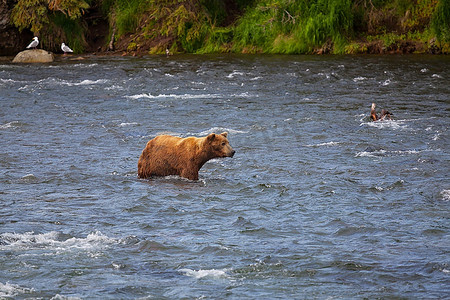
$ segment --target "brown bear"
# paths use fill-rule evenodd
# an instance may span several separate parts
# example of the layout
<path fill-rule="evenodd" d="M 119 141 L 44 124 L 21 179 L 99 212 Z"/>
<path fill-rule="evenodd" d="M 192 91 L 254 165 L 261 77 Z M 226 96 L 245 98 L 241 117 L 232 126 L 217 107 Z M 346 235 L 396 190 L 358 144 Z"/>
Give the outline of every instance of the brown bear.
<path fill-rule="evenodd" d="M 233 157 L 235 152 L 230 145 L 227 136 L 227 131 L 220 134 L 211 133 L 207 136 L 198 138 L 196 137 L 188 137 L 184 138 L 167 135 L 160 135 L 149 141 L 140 156 L 138 163 L 138 174 L 139 178 L 148 178 L 152 176 L 159 176 L 178 175 L 191 180 L 198 180 L 198 173 L 201 167 L 210 159 L 224 157 Z"/>

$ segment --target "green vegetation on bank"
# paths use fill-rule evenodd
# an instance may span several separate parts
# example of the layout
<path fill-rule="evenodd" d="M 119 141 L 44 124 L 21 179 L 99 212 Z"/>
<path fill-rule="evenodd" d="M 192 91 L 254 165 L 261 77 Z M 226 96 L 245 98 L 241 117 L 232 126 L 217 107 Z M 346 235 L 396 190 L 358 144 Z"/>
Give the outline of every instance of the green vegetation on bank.
<path fill-rule="evenodd" d="M 82 52 L 86 45 L 86 36 L 89 29 L 86 22 L 86 11 L 98 8 L 109 21 L 110 32 L 105 32 L 105 46 L 109 37 L 113 37 L 116 49 L 133 53 L 164 53 L 167 47 L 171 52 L 208 53 L 235 52 L 240 53 L 274 53 L 297 54 L 322 53 L 394 53 L 417 52 L 450 53 L 450 0 L 263 0 L 83 0 L 17 0 L 12 15 L 12 22 L 21 30 L 27 28 L 40 37 L 48 48 L 52 48 L 64 41 L 69 43 L 76 52 Z"/>
<path fill-rule="evenodd" d="M 73 49 L 78 52 L 83 51 L 85 44 L 85 28 L 83 28 L 83 24 L 80 20 L 84 13 L 89 7 L 89 3 L 83 0 L 18 0 L 12 11 L 11 16 L 12 23 L 21 30 L 26 28 L 31 30 L 35 35 L 39 36 L 42 46 L 48 49 L 57 49 L 62 42 L 70 44 Z"/>

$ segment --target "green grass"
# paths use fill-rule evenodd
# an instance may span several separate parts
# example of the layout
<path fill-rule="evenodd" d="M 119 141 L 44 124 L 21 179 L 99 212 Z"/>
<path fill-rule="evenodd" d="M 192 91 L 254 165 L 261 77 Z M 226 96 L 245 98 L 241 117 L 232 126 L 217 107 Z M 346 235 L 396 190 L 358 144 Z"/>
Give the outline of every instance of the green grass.
<path fill-rule="evenodd" d="M 117 31 L 119 37 L 124 34 L 131 32 L 135 32 L 139 24 L 139 22 L 143 14 L 143 8 L 142 1 L 138 0 L 117 0 L 112 10 L 115 15 L 115 19 Z"/>
<path fill-rule="evenodd" d="M 355 40 L 381 40 L 385 48 L 394 47 L 407 40 L 415 40 L 425 44 L 436 37 L 438 47 L 444 52 L 448 52 L 450 40 L 450 0 L 379 0 L 363 1 L 341 0 L 237 0 L 233 2 L 220 0 L 111 0 L 72 0 L 59 3 L 58 0 L 17 0 L 12 15 L 12 22 L 21 30 L 28 28 L 42 38 L 42 43 L 54 48 L 63 41 L 70 45 L 76 53 L 84 51 L 86 29 L 82 13 L 89 7 L 100 7 L 103 14 L 109 17 L 111 27 L 116 26 L 116 40 L 125 35 L 134 34 L 128 51 L 140 50 L 141 45 L 147 45 L 152 53 L 164 52 L 167 46 L 174 52 L 205 53 L 229 52 L 302 54 L 313 53 L 321 49 L 337 54 L 346 53 L 359 53 L 365 50 L 363 46 L 357 46 Z M 63 6 L 62 11 L 56 9 Z"/>
<path fill-rule="evenodd" d="M 440 0 L 434 13 L 431 20 L 431 27 L 437 37 L 438 41 L 448 43 L 450 42 L 450 0 Z"/>
<path fill-rule="evenodd" d="M 347 37 L 352 35 L 353 25 L 353 18 L 351 0 L 316 0 L 284 1 L 268 0 L 261 1 L 254 8 L 249 10 L 240 20 L 235 29 L 234 38 L 234 50 L 238 51 L 246 47 L 256 47 L 267 53 L 310 53 L 316 48 L 329 41 L 333 43 L 335 52 L 342 53 L 346 44 Z"/>

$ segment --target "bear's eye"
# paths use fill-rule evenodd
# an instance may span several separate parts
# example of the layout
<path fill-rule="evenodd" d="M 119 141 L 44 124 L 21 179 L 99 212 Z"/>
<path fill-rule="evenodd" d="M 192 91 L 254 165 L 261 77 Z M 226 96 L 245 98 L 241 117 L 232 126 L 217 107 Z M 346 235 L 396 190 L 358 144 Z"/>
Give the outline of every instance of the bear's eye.
<path fill-rule="evenodd" d="M 222 142 L 222 146 L 225 146 L 227 144 L 224 142 Z"/>

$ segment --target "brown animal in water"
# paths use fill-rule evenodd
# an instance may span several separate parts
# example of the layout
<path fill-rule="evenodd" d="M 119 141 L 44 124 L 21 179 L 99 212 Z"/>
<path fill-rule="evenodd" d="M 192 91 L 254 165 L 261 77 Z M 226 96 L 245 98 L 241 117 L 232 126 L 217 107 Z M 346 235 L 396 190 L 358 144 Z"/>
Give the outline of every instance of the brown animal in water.
<path fill-rule="evenodd" d="M 227 137 L 228 133 L 224 132 L 220 134 L 211 133 L 207 136 L 198 138 L 196 137 L 188 137 L 184 138 L 167 135 L 161 135 L 156 137 L 148 142 L 141 155 L 138 162 L 138 174 L 139 178 L 148 178 L 154 176 L 159 176 L 178 175 L 191 180 L 198 180 L 198 173 L 201 167 L 208 161 L 214 158 L 227 157 L 233 157 L 235 152 L 230 145 Z"/>
<path fill-rule="evenodd" d="M 376 104 L 374 103 L 372 103 L 370 117 L 372 121 L 375 121 L 380 120 L 380 121 L 388 119 L 389 121 L 391 118 L 392 114 L 388 111 L 384 109 L 382 109 L 381 114 L 377 114 L 375 108 L 376 108 Z"/>

